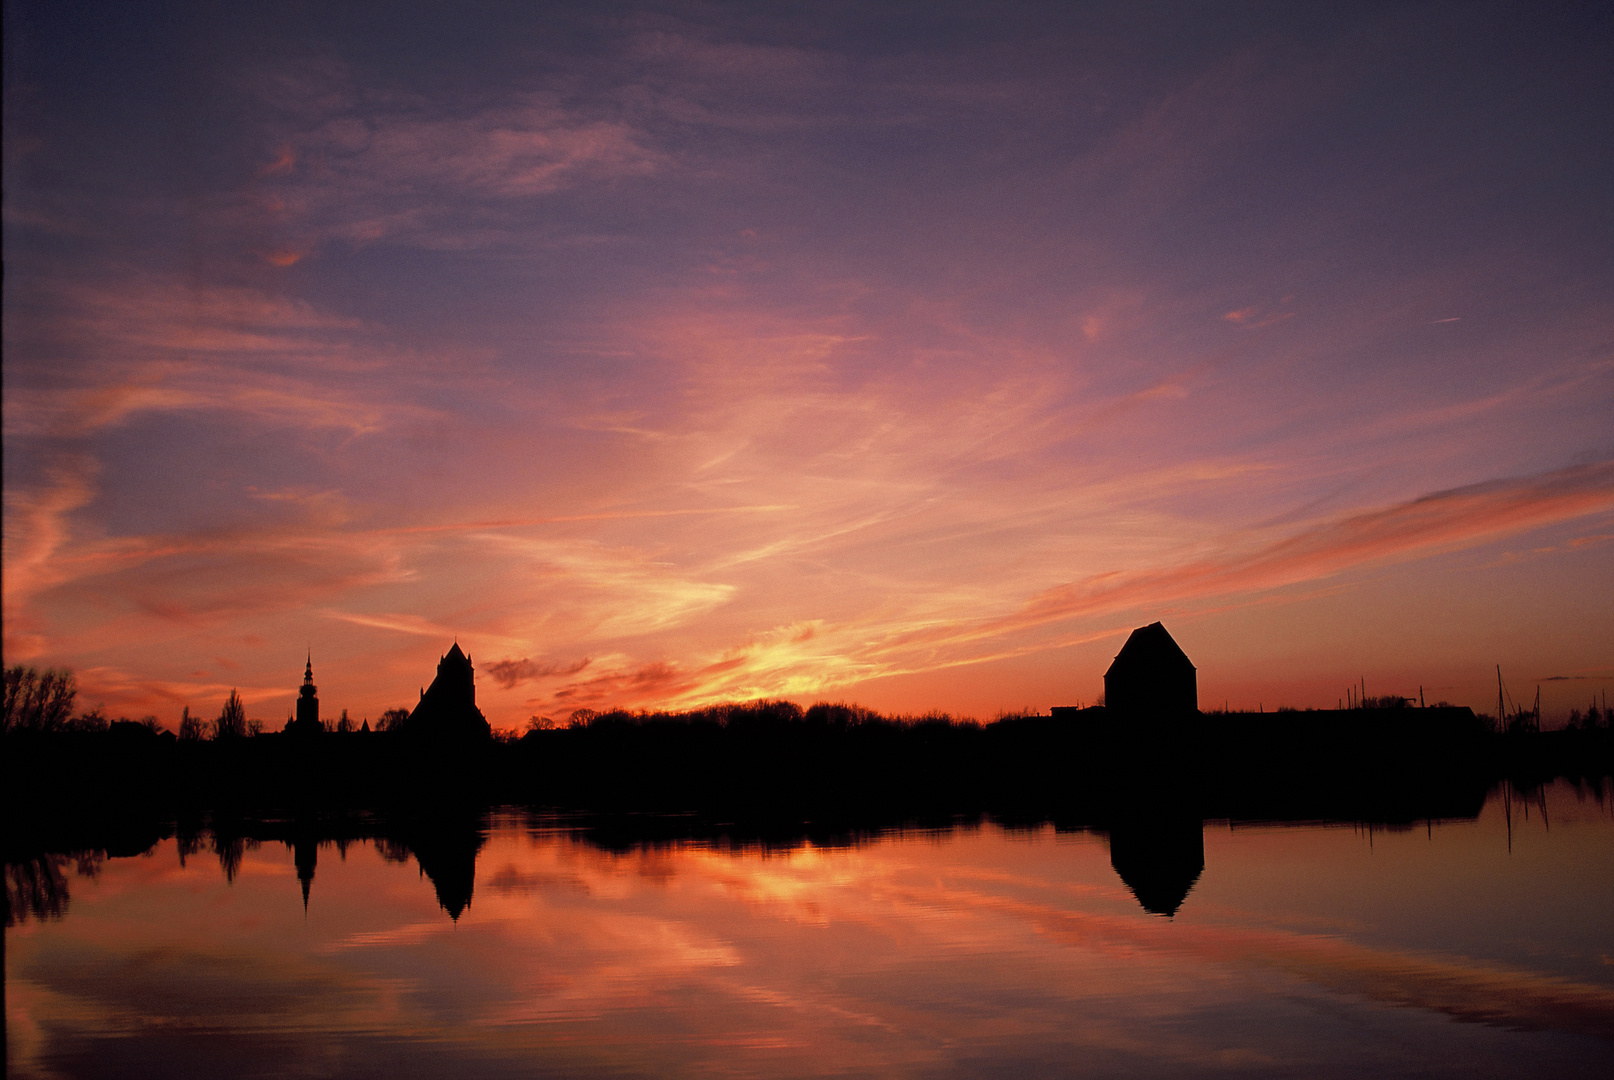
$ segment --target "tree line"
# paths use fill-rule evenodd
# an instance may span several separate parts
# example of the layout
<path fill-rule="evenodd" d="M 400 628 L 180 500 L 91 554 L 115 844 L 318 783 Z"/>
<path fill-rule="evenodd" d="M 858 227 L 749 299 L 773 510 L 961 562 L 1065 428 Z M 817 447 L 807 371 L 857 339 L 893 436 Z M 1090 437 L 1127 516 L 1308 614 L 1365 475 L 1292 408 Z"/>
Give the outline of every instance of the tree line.
<path fill-rule="evenodd" d="M 99 706 L 75 713 L 79 691 L 73 670 L 16 665 L 3 668 L 3 714 L 0 718 L 0 733 L 7 735 L 39 735 L 76 732 L 91 733 L 122 729 L 142 729 L 154 736 L 168 733 L 158 716 L 108 718 Z M 263 721 L 247 718 L 245 705 L 237 690 L 232 688 L 215 719 L 193 714 L 188 704 L 183 707 L 175 738 L 187 742 L 249 738 L 266 733 Z M 324 731 L 345 734 L 371 730 L 368 719 L 356 724 L 344 709 L 338 719 L 324 722 Z M 396 729 L 409 716 L 409 709 L 396 708 L 384 711 L 372 730 L 384 731 Z"/>

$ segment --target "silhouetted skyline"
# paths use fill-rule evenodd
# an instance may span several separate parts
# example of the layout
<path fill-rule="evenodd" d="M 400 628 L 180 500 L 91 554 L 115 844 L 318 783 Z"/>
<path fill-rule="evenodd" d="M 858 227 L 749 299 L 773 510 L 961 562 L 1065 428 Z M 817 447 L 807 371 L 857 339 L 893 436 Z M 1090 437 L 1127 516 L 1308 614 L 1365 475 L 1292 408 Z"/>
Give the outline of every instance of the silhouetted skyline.
<path fill-rule="evenodd" d="M 298 706 L 294 653 L 318 655 L 323 719 L 407 708 L 450 639 L 480 664 L 476 709 L 500 731 L 586 709 L 683 709 L 754 699 L 857 702 L 880 711 L 978 716 L 1097 700 L 1104 668 L 1131 628 L 1163 617 L 1199 668 L 1199 701 L 1236 710 L 1334 706 L 1345 686 L 1489 709 L 1496 664 L 1554 720 L 1614 684 L 1614 378 L 1609 363 L 1614 24 L 1599 4 L 1437 3 L 725 4 L 670 2 L 413 5 L 9 0 L 5 21 L 4 661 L 77 672 L 86 702 L 113 716 L 219 716 L 228 693 L 275 730 Z"/>

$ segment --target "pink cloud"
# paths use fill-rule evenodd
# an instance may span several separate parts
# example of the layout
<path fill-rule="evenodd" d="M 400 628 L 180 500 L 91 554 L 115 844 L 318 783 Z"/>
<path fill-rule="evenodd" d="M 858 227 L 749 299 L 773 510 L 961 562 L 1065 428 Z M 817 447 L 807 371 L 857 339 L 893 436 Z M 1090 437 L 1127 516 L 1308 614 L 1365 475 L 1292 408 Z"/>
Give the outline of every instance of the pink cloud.
<path fill-rule="evenodd" d="M 1260 591 L 1326 578 L 1355 567 L 1458 550 L 1555 523 L 1614 510 L 1614 461 L 1520 478 L 1488 482 L 1436 494 L 1380 510 L 1352 515 L 1267 545 L 1249 554 L 1197 560 L 1178 566 L 1123 574 L 1105 574 L 1051 589 L 1028 601 L 1017 613 L 977 626 L 968 636 L 991 636 L 1059 620 L 1139 606 L 1155 608 L 1184 600 Z"/>
<path fill-rule="evenodd" d="M 509 689 L 522 682 L 557 676 L 572 676 L 590 666 L 591 658 L 585 658 L 569 665 L 555 663 L 541 664 L 524 658 L 519 660 L 508 659 L 497 661 L 484 667 L 484 671 L 503 687 Z"/>

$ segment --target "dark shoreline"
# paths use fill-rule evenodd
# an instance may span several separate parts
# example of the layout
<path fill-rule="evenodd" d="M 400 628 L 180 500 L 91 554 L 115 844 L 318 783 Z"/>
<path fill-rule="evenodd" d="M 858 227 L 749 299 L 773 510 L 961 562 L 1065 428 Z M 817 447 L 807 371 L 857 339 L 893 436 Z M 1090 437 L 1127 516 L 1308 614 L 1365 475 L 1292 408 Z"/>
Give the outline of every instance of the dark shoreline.
<path fill-rule="evenodd" d="M 1101 707 L 1067 717 L 1012 717 L 985 726 L 942 721 L 809 723 L 754 710 L 722 724 L 621 716 L 505 741 L 427 743 L 392 732 L 328 733 L 310 739 L 278 734 L 184 743 L 143 729 L 8 735 L 3 764 L 6 859 L 44 852 L 138 847 L 155 824 L 315 822 L 432 822 L 507 805 L 576 821 L 612 843 L 729 836 L 742 843 L 828 842 L 903 826 L 991 820 L 1010 827 L 1104 828 L 1112 821 L 1162 813 L 1230 821 L 1338 821 L 1398 825 L 1477 814 L 1487 792 L 1504 779 L 1526 791 L 1554 778 L 1585 780 L 1614 776 L 1614 734 L 1607 728 L 1493 733 L 1467 709 L 1403 709 L 1203 715 L 1187 721 L 1116 728 Z"/>

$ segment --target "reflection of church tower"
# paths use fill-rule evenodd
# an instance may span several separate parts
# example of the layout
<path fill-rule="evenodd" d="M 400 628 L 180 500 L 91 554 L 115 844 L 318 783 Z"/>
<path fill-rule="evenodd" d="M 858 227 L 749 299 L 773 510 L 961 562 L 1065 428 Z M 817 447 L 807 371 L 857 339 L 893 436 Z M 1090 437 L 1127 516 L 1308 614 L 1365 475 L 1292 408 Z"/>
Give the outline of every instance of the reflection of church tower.
<path fill-rule="evenodd" d="M 293 851 L 294 863 L 301 886 L 305 913 L 308 907 L 311 884 L 314 877 L 317 864 L 317 854 L 318 844 L 317 840 L 307 836 L 302 836 L 293 841 Z"/>

